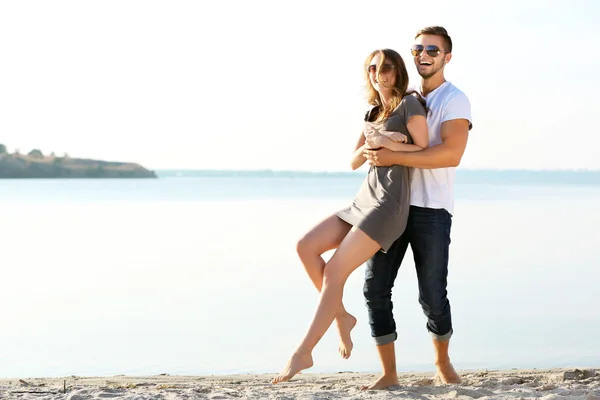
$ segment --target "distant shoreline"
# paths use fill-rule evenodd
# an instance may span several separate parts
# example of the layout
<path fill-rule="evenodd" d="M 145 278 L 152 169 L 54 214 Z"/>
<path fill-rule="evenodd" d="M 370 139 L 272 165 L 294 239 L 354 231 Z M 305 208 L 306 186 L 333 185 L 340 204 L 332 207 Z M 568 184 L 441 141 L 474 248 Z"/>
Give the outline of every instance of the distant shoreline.
<path fill-rule="evenodd" d="M 526 170 L 516 169 L 512 170 L 472 169 L 462 169 L 458 168 L 456 174 L 456 184 L 463 184 L 577 184 L 600 185 L 600 170 Z M 313 179 L 329 179 L 333 178 L 344 179 L 363 179 L 367 171 L 321 171 L 265 170 L 224 170 L 180 169 L 157 169 L 156 173 L 159 178 L 264 178 Z"/>
<path fill-rule="evenodd" d="M 74 158 L 66 156 L 44 155 L 40 152 L 33 151 L 26 155 L 15 153 L 0 153 L 0 179 L 74 179 L 83 178 L 88 179 L 111 178 L 157 178 L 156 173 L 135 163 L 119 162 L 113 162 L 101 160 Z"/>
<path fill-rule="evenodd" d="M 238 173 L 289 173 L 312 174 L 355 174 L 364 175 L 365 170 L 348 171 L 336 170 L 331 171 L 325 170 L 304 170 L 282 169 L 228 169 L 224 168 L 220 169 L 188 168 L 161 168 L 156 171 L 169 172 L 201 172 L 206 173 L 215 172 Z M 495 173 L 518 172 L 549 173 L 596 173 L 600 174 L 600 169 L 535 169 L 513 168 L 498 169 L 492 168 L 464 168 L 460 167 L 456 169 L 458 173 L 463 172 L 490 172 Z"/>

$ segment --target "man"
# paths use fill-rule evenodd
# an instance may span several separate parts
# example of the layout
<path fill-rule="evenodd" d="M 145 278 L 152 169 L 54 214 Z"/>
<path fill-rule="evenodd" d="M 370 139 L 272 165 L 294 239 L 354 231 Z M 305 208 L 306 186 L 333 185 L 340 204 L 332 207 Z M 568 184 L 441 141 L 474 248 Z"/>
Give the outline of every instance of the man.
<path fill-rule="evenodd" d="M 451 222 L 453 211 L 453 188 L 455 169 L 459 164 L 466 147 L 469 131 L 472 127 L 470 104 L 467 96 L 444 78 L 444 69 L 452 57 L 452 41 L 444 27 L 435 26 L 424 28 L 418 32 L 411 50 L 417 70 L 422 79 L 418 90 L 427 101 L 430 144 L 425 150 L 417 152 L 393 152 L 387 149 L 364 151 L 370 165 L 385 166 L 396 164 L 414 167 L 408 225 L 402 237 L 397 240 L 387 253 L 379 252 L 367 262 L 364 290 L 372 335 L 375 339 L 384 375 L 362 389 L 381 389 L 398 384 L 394 343 L 397 337 L 396 328 L 392 312 L 392 288 L 399 268 L 409 244 L 414 254 L 419 288 L 419 301 L 427 318 L 427 329 L 433 337 L 437 374 L 443 383 L 460 383 L 460 378 L 451 364 L 448 352 L 449 341 L 452 334 L 451 312 L 446 289 L 447 283 Z"/>

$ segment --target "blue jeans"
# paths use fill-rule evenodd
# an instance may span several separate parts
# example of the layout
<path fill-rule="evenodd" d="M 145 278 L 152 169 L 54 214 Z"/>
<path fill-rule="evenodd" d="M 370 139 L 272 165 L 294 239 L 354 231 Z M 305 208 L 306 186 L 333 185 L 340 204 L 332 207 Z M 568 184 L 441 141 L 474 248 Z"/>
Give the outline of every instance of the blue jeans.
<path fill-rule="evenodd" d="M 452 217 L 446 210 L 411 206 L 406 229 L 402 236 L 394 243 L 387 253 L 377 252 L 366 264 L 364 291 L 368 311 L 371 334 L 377 345 L 382 345 L 395 341 L 397 337 L 395 321 L 393 317 L 392 290 L 397 274 L 409 244 L 414 254 L 419 290 L 419 302 L 427 319 L 426 327 L 433 337 L 440 341 L 448 340 L 453 334 L 450 305 L 447 295 L 447 282 L 450 236 Z"/>

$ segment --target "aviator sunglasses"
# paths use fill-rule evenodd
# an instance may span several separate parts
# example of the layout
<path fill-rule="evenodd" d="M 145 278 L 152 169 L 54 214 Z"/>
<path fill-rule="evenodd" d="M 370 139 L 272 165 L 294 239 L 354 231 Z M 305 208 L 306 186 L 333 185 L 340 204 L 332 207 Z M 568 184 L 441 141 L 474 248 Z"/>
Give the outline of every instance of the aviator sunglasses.
<path fill-rule="evenodd" d="M 419 44 L 411 46 L 411 54 L 414 56 L 419 56 L 425 49 L 425 51 L 429 56 L 434 58 L 436 57 L 441 53 L 446 53 L 446 51 L 439 49 L 437 46 L 433 45 L 424 46 Z"/>
<path fill-rule="evenodd" d="M 383 64 L 380 69 L 379 72 L 381 73 L 385 73 L 389 72 L 394 69 L 394 65 L 392 64 Z M 377 65 L 373 64 L 372 64 L 367 67 L 367 71 L 370 73 L 374 73 L 377 72 Z"/>

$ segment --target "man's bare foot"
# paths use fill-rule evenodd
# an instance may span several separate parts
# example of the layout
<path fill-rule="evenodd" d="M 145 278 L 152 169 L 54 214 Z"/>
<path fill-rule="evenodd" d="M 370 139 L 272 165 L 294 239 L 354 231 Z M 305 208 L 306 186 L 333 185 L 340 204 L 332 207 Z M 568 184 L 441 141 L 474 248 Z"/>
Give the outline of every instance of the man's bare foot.
<path fill-rule="evenodd" d="M 369 385 L 364 385 L 359 388 L 362 390 L 380 390 L 385 389 L 392 386 L 399 385 L 398 379 L 396 374 L 391 375 L 383 375 L 374 381 L 368 384 Z"/>
<path fill-rule="evenodd" d="M 355 326 L 357 322 L 356 318 L 348 313 L 346 313 L 340 316 L 336 316 L 336 322 L 340 338 L 339 352 L 343 359 L 347 359 L 350 357 L 353 347 L 353 343 L 351 339 L 351 331 Z"/>
<path fill-rule="evenodd" d="M 286 381 L 290 380 L 291 378 L 302 370 L 312 367 L 313 365 L 312 355 L 309 353 L 303 354 L 296 352 L 292 356 L 283 370 L 281 374 L 274 378 L 273 377 L 272 383 L 275 384 Z"/>
<path fill-rule="evenodd" d="M 447 362 L 436 363 L 437 371 L 437 375 L 442 382 L 442 383 L 447 384 L 451 383 L 453 384 L 457 384 L 461 383 L 461 379 L 454 369 L 451 363 L 449 361 Z"/>

